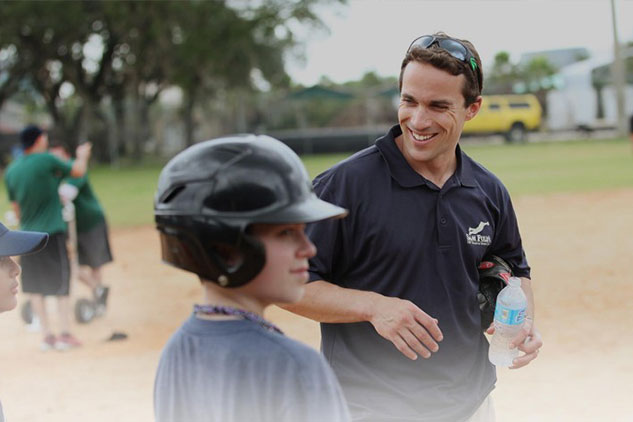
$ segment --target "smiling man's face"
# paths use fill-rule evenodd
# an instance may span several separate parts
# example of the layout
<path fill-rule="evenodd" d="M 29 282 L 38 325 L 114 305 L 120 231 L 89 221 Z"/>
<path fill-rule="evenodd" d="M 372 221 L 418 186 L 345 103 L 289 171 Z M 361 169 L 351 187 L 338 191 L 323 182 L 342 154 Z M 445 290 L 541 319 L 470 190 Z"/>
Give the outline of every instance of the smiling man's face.
<path fill-rule="evenodd" d="M 448 168 L 455 165 L 455 149 L 460 137 L 465 121 L 472 119 L 477 113 L 481 104 L 481 99 L 466 108 L 462 88 L 465 81 L 463 75 L 452 75 L 431 65 L 413 61 L 408 64 L 403 73 L 401 95 L 398 111 L 399 122 L 403 133 L 396 141 L 399 148 L 413 169 L 422 174 L 428 171 Z"/>

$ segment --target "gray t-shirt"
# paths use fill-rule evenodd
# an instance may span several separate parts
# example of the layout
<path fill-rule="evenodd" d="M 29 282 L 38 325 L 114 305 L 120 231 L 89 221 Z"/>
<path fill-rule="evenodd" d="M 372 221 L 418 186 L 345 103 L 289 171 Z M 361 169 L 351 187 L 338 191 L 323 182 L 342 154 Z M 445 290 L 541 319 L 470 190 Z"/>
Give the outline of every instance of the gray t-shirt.
<path fill-rule="evenodd" d="M 200 422 L 204 421 L 239 422 L 248 421 L 295 422 L 350 421 L 349 414 L 338 382 L 329 366 L 320 354 L 307 346 L 278 333 L 272 332 L 251 321 L 243 320 L 212 321 L 199 319 L 192 315 L 171 338 L 163 351 L 157 371 L 154 390 L 154 406 L 156 422 Z"/>

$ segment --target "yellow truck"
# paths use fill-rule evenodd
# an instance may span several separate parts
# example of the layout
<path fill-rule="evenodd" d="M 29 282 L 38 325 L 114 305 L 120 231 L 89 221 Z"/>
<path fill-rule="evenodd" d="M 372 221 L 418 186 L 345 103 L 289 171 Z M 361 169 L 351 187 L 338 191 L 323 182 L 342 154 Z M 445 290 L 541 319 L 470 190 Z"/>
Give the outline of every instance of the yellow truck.
<path fill-rule="evenodd" d="M 469 135 L 503 134 L 508 142 L 517 142 L 524 141 L 527 136 L 527 132 L 539 130 L 541 125 L 542 109 L 538 100 L 534 95 L 496 95 L 484 96 L 481 108 L 477 116 L 465 124 L 462 134 Z"/>

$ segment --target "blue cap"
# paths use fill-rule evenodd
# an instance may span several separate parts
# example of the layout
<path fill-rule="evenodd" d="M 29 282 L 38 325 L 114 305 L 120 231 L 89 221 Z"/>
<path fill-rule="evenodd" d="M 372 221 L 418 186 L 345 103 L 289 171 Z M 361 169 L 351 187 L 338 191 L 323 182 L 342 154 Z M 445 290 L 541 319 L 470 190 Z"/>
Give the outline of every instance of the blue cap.
<path fill-rule="evenodd" d="M 11 231 L 0 222 L 0 257 L 9 256 L 18 256 L 37 252 L 45 247 L 48 241 L 48 234 L 40 232 L 20 231 Z"/>

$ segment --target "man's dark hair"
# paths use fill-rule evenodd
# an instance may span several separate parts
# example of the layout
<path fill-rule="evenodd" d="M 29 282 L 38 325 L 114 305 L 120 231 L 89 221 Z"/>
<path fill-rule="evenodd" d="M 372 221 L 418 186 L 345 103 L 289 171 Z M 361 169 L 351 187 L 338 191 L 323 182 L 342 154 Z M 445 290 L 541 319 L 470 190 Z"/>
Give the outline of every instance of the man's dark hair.
<path fill-rule="evenodd" d="M 462 40 L 451 37 L 442 32 L 438 32 L 432 35 L 438 38 L 444 38 L 453 39 L 458 41 L 468 48 L 474 57 L 479 70 L 478 72 L 473 69 L 466 63 L 454 57 L 444 49 L 435 44 L 426 49 L 420 48 L 412 48 L 405 56 L 402 62 L 399 80 L 399 91 L 402 91 L 402 84 L 403 74 L 406 67 L 412 61 L 429 64 L 450 74 L 456 76 L 462 74 L 465 78 L 465 83 L 462 89 L 462 93 L 465 100 L 465 107 L 467 107 L 476 101 L 477 97 L 481 94 L 483 87 L 483 77 L 481 61 L 480 57 L 473 44 L 466 40 Z M 477 74 L 479 74 L 481 79 L 479 81 Z"/>
<path fill-rule="evenodd" d="M 39 136 L 43 134 L 42 129 L 35 125 L 31 124 L 25 127 L 20 133 L 20 140 L 22 145 L 24 149 L 28 149 L 35 143 Z"/>

